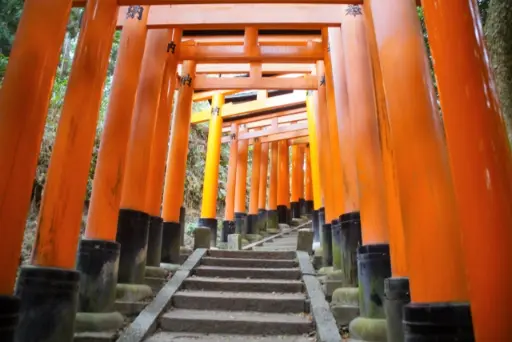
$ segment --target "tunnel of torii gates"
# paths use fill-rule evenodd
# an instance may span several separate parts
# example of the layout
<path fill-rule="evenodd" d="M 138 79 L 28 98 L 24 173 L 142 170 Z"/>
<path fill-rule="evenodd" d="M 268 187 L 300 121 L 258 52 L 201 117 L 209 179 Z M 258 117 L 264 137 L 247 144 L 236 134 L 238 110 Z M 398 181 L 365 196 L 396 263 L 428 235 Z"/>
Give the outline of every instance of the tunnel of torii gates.
<path fill-rule="evenodd" d="M 140 0 L 136 6 L 131 0 L 26 0 L 0 94 L 0 312 L 2 341 L 72 341 L 75 312 L 107 312 L 112 309 L 116 283 L 141 283 L 146 265 L 178 262 L 188 139 L 190 123 L 210 122 L 200 224 L 211 228 L 216 237 L 216 204 L 220 143 L 231 143 L 222 241 L 232 232 L 248 233 L 276 229 L 277 224 L 302 213 L 313 216 L 316 243 L 321 237 L 325 264 L 342 270 L 350 279 L 356 258 L 367 265 L 359 273 L 362 315 L 384 315 L 364 308 L 386 289 L 389 298 L 399 298 L 404 304 L 405 340 L 431 341 L 441 334 L 449 340 L 508 341 L 512 333 L 512 209 L 512 162 L 475 0 L 422 2 L 443 117 L 440 117 L 415 2 L 400 0 L 334 0 L 269 3 L 252 1 L 204 1 Z M 44 190 L 31 261 L 17 276 L 24 228 L 51 91 L 71 6 L 86 6 Z M 123 29 L 98 158 L 85 236 L 79 243 L 80 225 L 95 131 L 114 30 Z M 245 189 L 248 144 L 253 144 L 252 181 Z M 211 99 L 211 110 L 192 114 L 192 101 Z M 256 97 L 236 103 L 236 92 L 258 89 Z M 251 191 L 249 209 L 244 204 L 245 191 Z M 170 116 L 175 89 L 177 93 L 174 115 Z M 95 289 L 100 274 L 104 282 L 100 290 Z M 247 77 L 217 77 L 230 74 L 242 74 Z"/>

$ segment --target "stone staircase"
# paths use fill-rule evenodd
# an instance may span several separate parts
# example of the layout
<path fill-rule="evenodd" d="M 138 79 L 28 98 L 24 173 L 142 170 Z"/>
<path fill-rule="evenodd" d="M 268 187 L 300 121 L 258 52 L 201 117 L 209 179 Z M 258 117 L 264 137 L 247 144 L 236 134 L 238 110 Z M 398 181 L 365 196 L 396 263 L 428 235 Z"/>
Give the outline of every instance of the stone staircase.
<path fill-rule="evenodd" d="M 160 331 L 144 341 L 152 342 L 175 341 L 291 341 L 301 342 L 316 340 L 308 335 L 315 330 L 309 311 L 309 302 L 305 293 L 295 252 L 226 251 L 210 250 L 200 261 L 199 266 L 195 267 L 189 277 L 185 279 L 181 288 L 172 297 L 172 307 L 159 318 Z"/>

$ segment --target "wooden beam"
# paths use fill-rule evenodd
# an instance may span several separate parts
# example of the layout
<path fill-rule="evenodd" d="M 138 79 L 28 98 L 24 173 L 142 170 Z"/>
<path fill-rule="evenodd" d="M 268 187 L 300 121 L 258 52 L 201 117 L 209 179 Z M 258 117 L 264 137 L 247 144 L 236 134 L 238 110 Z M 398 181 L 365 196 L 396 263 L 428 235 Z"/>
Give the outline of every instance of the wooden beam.
<path fill-rule="evenodd" d="M 291 115 L 303 113 L 305 112 L 305 106 L 304 108 L 300 108 L 282 111 L 283 112 L 278 112 L 274 113 L 255 116 L 249 118 L 245 118 L 238 120 L 233 120 L 224 124 L 231 124 L 232 122 L 236 122 L 240 124 L 245 124 L 266 119 L 270 119 L 279 118 L 279 117 Z"/>
<path fill-rule="evenodd" d="M 303 123 L 292 125 L 283 126 L 275 128 L 271 128 L 264 130 L 254 130 L 249 132 L 245 132 L 238 135 L 238 140 L 249 140 L 258 138 L 262 141 L 272 136 L 284 136 L 285 134 L 289 134 L 293 135 L 297 132 L 301 132 L 298 135 L 303 136 L 305 130 L 307 135 L 307 122 Z M 229 142 L 231 137 L 227 135 L 222 138 L 222 142 Z"/>
<path fill-rule="evenodd" d="M 279 90 L 288 90 L 292 89 L 297 90 L 313 90 L 318 88 L 317 76 L 308 75 L 304 77 L 290 78 L 250 77 L 228 77 L 220 78 L 206 77 L 203 75 L 197 75 L 194 84 L 196 90 L 220 90 L 225 89 L 248 90 L 254 89 Z"/>
<path fill-rule="evenodd" d="M 309 136 L 306 136 L 304 137 L 292 139 L 288 142 L 292 145 L 297 145 L 308 144 L 309 142 Z"/>
<path fill-rule="evenodd" d="M 298 121 L 302 121 L 307 119 L 306 112 L 303 113 L 284 116 L 278 118 L 278 124 L 284 124 L 293 122 Z M 246 124 L 246 129 L 251 129 L 267 127 L 272 125 L 272 119 L 266 119 L 252 122 Z M 230 132 L 230 126 L 233 122 L 227 122 L 225 128 L 224 126 L 222 132 Z"/>
<path fill-rule="evenodd" d="M 196 69 L 196 74 L 240 74 L 249 73 L 250 69 L 250 65 L 247 63 L 242 64 L 239 63 L 235 64 L 197 64 Z M 301 74 L 310 73 L 315 64 L 301 63 L 291 63 L 287 64 L 279 63 L 262 63 L 262 74 L 274 74 L 297 73 Z"/>
<path fill-rule="evenodd" d="M 233 89 L 229 90 L 222 90 L 204 91 L 196 93 L 194 93 L 193 97 L 193 101 L 196 102 L 203 101 L 211 99 L 214 94 L 221 94 L 225 96 L 231 95 L 239 92 L 239 90 Z"/>
<path fill-rule="evenodd" d="M 248 26 L 255 26 L 262 29 L 276 28 L 307 29 L 318 29 L 328 26 L 340 26 L 344 14 L 342 6 L 325 4 L 295 4 L 269 3 L 256 5 L 248 4 L 206 4 L 170 6 L 168 4 L 157 6 L 151 6 L 149 11 L 147 24 L 148 28 L 179 27 L 183 29 L 244 29 Z M 120 7 L 117 24 L 118 29 L 122 27 L 126 19 L 127 7 Z M 149 0 L 137 0 L 135 5 L 141 5 Z M 124 0 L 119 0 L 120 4 Z"/>
<path fill-rule="evenodd" d="M 251 101 L 239 104 L 234 104 L 230 103 L 223 106 L 222 111 L 222 117 L 225 118 L 233 117 L 255 113 L 272 109 L 276 109 L 305 103 L 306 95 L 305 91 L 297 91 L 293 93 L 259 100 Z M 204 111 L 192 113 L 191 123 L 196 124 L 202 122 L 208 121 L 211 113 Z"/>
<path fill-rule="evenodd" d="M 260 35 L 258 38 L 258 42 L 267 45 L 272 43 L 276 44 L 280 42 L 295 42 L 314 41 L 321 42 L 321 35 L 320 34 L 316 35 Z M 244 42 L 244 36 L 240 35 L 234 35 L 232 36 L 187 36 L 182 38 L 182 42 L 190 40 L 195 40 L 198 44 L 207 43 L 212 43 L 216 44 L 220 43 L 239 44 Z"/>
<path fill-rule="evenodd" d="M 315 42 L 310 42 L 305 46 L 263 46 L 255 47 L 256 52 L 252 53 L 246 52 L 244 46 L 213 46 L 191 45 L 182 45 L 180 53 L 180 60 L 194 60 L 198 63 L 247 63 L 251 62 L 272 63 L 314 63 L 319 60 L 323 60 L 323 51 L 321 43 Z"/>
<path fill-rule="evenodd" d="M 308 136 L 309 134 L 308 129 L 302 129 L 304 130 L 300 130 L 292 132 L 287 132 L 268 136 L 260 139 L 261 142 L 271 142 L 276 141 L 293 139 Z"/>

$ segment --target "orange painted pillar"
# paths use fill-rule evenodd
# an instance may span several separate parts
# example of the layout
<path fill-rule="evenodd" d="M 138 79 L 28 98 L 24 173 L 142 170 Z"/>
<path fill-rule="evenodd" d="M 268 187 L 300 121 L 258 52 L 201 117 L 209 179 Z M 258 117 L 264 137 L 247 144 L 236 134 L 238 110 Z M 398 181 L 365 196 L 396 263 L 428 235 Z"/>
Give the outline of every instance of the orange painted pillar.
<path fill-rule="evenodd" d="M 476 1 L 441 2 L 435 7 L 428 3 L 423 6 L 435 67 L 451 164 L 456 199 L 461 215 L 462 244 L 465 258 L 472 318 L 476 341 L 496 341 L 509 339 L 512 333 L 510 318 L 512 314 L 512 276 L 509 272 L 512 262 L 511 256 L 512 238 L 512 211 L 509 206 L 512 201 L 512 158 L 489 60 Z M 450 13 L 457 13 L 457 16 L 446 17 Z"/>
<path fill-rule="evenodd" d="M 222 128 L 223 121 L 222 116 L 222 107 L 224 104 L 224 96 L 221 94 L 215 94 L 212 99 L 211 115 L 209 124 L 209 128 L 205 169 L 201 215 L 199 222 L 199 226 L 209 227 L 211 231 L 211 240 L 212 246 L 216 246 L 217 238 L 217 218 L 216 220 L 217 209 L 218 179 L 221 148 Z"/>
<path fill-rule="evenodd" d="M 317 127 L 318 125 L 315 104 L 315 99 L 316 95 L 313 95 L 313 92 L 308 92 L 306 99 L 306 105 L 308 125 L 310 154 L 311 178 L 312 183 L 313 199 L 312 225 L 314 233 L 314 246 L 315 248 L 320 246 L 322 227 L 325 221 L 324 200 L 322 189 L 320 169 L 320 154 L 319 147 L 320 143 L 317 134 Z"/>
<path fill-rule="evenodd" d="M 344 203 L 343 205 L 347 219 L 359 217 L 359 197 L 358 180 L 356 166 L 356 159 L 353 140 L 352 139 L 352 129 L 351 116 L 349 108 L 349 99 L 345 66 L 345 56 L 346 52 L 343 48 L 341 31 L 340 27 L 329 27 L 328 32 L 329 47 L 331 59 L 330 59 L 333 78 L 335 105 L 336 104 L 337 127 L 343 173 L 341 174 L 343 181 L 343 189 L 344 193 L 342 197 Z"/>
<path fill-rule="evenodd" d="M 441 119 L 437 111 L 434 92 L 420 24 L 414 3 L 395 0 L 368 0 L 366 5 L 373 18 L 388 112 L 388 121 L 390 128 L 400 198 L 412 303 L 404 308 L 405 317 L 424 317 L 430 322 L 441 319 L 437 314 L 443 312 L 441 320 L 456 314 L 449 321 L 464 324 L 453 330 L 465 330 L 463 317 L 469 318 L 469 308 L 463 304 L 451 305 L 450 302 L 465 302 L 468 298 L 460 235 L 458 209 L 456 205 Z"/>
<path fill-rule="evenodd" d="M 278 168 L 277 191 L 277 203 L 278 223 L 288 224 L 289 220 L 289 215 L 288 211 L 290 206 L 290 195 L 289 186 L 290 182 L 289 167 L 289 155 L 288 140 L 282 140 L 278 142 Z"/>
<path fill-rule="evenodd" d="M 75 269 L 78 242 L 92 151 L 101 99 L 117 17 L 118 8 L 116 0 L 100 1 L 94 0 L 86 4 L 83 24 L 79 37 L 53 149 L 38 220 L 38 225 L 32 253 L 32 266 L 21 269 L 15 294 L 21 298 L 21 314 L 16 337 L 17 341 L 32 340 L 34 336 L 55 336 L 57 340 L 68 341 L 73 340 L 74 314 L 77 309 L 77 302 L 71 293 L 78 290 L 79 274 Z M 68 297 L 47 296 L 46 293 L 60 291 L 65 281 L 71 289 Z M 41 322 L 59 321 L 58 325 L 49 325 Z M 39 295 L 34 295 L 35 288 Z"/>
<path fill-rule="evenodd" d="M 267 211 L 266 209 L 267 197 L 268 167 L 269 155 L 269 142 L 265 142 L 261 144 L 260 175 L 258 184 L 259 188 L 258 201 L 258 220 L 259 230 L 265 231 L 267 226 Z"/>
<path fill-rule="evenodd" d="M 327 102 L 326 112 L 329 129 L 329 141 L 330 149 L 329 164 L 332 170 L 332 193 L 333 219 L 336 222 L 330 222 L 333 226 L 333 238 L 338 239 L 339 244 L 340 232 L 339 217 L 346 212 L 344 205 L 345 200 L 343 197 L 346 192 L 344 182 L 344 172 L 341 152 L 337 127 L 338 127 L 337 108 L 338 104 L 336 102 L 333 76 L 334 78 L 329 41 L 328 28 L 322 28 L 322 43 L 324 51 L 324 69 L 325 71 L 323 75 L 325 86 L 325 95 Z"/>
<path fill-rule="evenodd" d="M 146 266 L 160 267 L 161 255 L 163 221 L 161 214 L 161 208 L 166 161 L 170 131 L 171 115 L 177 80 L 177 75 L 176 73 L 179 60 L 179 53 L 180 45 L 174 42 L 181 42 L 182 33 L 182 29 L 173 29 L 171 39 L 167 46 L 167 58 L 163 75 L 154 134 L 151 147 L 150 162 L 146 195 L 146 204 L 147 212 L 150 216 L 149 227 Z"/>
<path fill-rule="evenodd" d="M 290 206 L 292 218 L 299 218 L 300 216 L 299 197 L 300 199 L 299 170 L 300 166 L 299 165 L 300 161 L 299 150 L 299 145 L 292 145 L 291 148 L 291 191 Z"/>
<path fill-rule="evenodd" d="M 0 176 L 0 251 L 0 296 L 0 307 L 12 307 L 8 303 L 17 299 L 8 296 L 12 295 L 19 265 L 26 220 L 36 169 L 54 78 L 60 55 L 61 46 L 66 30 L 71 4 L 68 0 L 41 2 L 37 0 L 26 0 L 18 26 L 0 93 Z M 33 44 L 37 41 L 40 46 Z M 26 100 L 29 93 L 30 99 Z"/>
<path fill-rule="evenodd" d="M 122 246 L 120 256 L 118 281 L 122 283 L 143 283 L 146 263 L 150 216 L 146 196 L 148 187 L 152 186 L 147 181 L 150 173 L 151 151 L 158 114 L 158 108 L 161 91 L 167 53 L 162 47 L 167 45 L 171 36 L 171 31 L 167 29 L 155 29 L 148 32 L 142 63 L 141 71 L 132 120 L 131 132 L 128 145 L 125 170 L 116 239 Z"/>
<path fill-rule="evenodd" d="M 305 159 L 304 168 L 304 184 L 305 192 L 304 190 L 305 208 L 305 214 L 310 215 L 313 209 L 313 194 L 312 177 L 311 166 L 310 147 L 309 143 L 304 148 L 305 152 L 304 159 Z"/>
<path fill-rule="evenodd" d="M 77 270 L 90 275 L 92 271 L 90 265 L 90 251 L 94 251 L 95 255 L 105 263 L 118 263 L 120 246 L 116 241 L 117 226 L 122 190 L 121 186 L 124 175 L 126 153 L 130 131 L 132 115 L 146 37 L 147 7 L 144 7 L 141 18 L 128 18 L 123 26 L 109 102 L 98 154 L 85 233 L 85 238 L 80 241 L 77 265 Z M 83 278 L 80 287 L 80 311 L 87 312 L 108 312 L 113 310 L 117 280 L 118 267 L 111 267 L 108 274 L 101 268 L 92 276 Z M 109 286 L 101 286 L 101 292 L 89 290 L 97 287 L 97 281 L 103 277 L 110 277 Z"/>
<path fill-rule="evenodd" d="M 235 201 L 235 232 L 238 234 L 247 234 L 247 224 L 246 201 L 247 164 L 248 160 L 248 139 L 240 140 L 238 142 L 236 178 Z M 245 126 L 244 128 L 240 128 L 239 132 L 242 133 L 246 132 Z"/>
<path fill-rule="evenodd" d="M 247 230 L 249 234 L 259 234 L 258 217 L 258 207 L 259 187 L 261 160 L 261 143 L 259 138 L 254 138 L 253 148 L 252 153 L 252 168 L 250 186 L 250 193 L 249 210 L 247 220 Z"/>
<path fill-rule="evenodd" d="M 187 60 L 182 63 L 182 73 L 179 79 L 179 85 L 177 102 L 174 114 L 172 119 L 171 130 L 170 145 L 167 158 L 162 210 L 163 226 L 162 239 L 161 262 L 168 263 L 178 264 L 181 240 L 181 236 L 180 213 L 183 202 L 186 172 L 186 167 L 191 116 L 192 108 L 192 99 L 194 88 L 194 83 L 196 68 L 196 62 Z"/>
<path fill-rule="evenodd" d="M 269 191 L 269 196 L 267 209 L 268 213 L 267 226 L 267 230 L 277 229 L 278 227 L 277 197 L 278 191 L 278 149 L 279 141 L 275 141 L 271 143 L 271 163 L 270 168 Z"/>
<path fill-rule="evenodd" d="M 226 184 L 226 190 L 225 211 L 222 234 L 222 242 L 227 242 L 227 236 L 235 232 L 235 197 L 237 165 L 238 145 L 238 141 L 237 137 L 238 133 L 238 123 L 231 123 L 230 134 L 231 138 L 229 155 L 228 172 Z"/>
<path fill-rule="evenodd" d="M 302 216 L 304 206 L 305 196 L 304 172 L 305 150 L 305 145 L 302 144 L 298 146 L 299 161 L 298 162 L 298 174 L 297 179 L 298 177 L 299 195 L 299 211 Z"/>

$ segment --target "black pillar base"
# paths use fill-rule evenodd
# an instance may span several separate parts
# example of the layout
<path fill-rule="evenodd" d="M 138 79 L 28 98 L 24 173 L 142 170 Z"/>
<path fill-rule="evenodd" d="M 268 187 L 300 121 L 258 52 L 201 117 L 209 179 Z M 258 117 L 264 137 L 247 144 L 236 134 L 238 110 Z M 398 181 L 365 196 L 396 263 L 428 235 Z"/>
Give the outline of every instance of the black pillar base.
<path fill-rule="evenodd" d="M 291 225 L 292 219 L 292 213 L 291 208 L 288 208 L 287 206 L 287 222 L 285 222 L 289 225 Z"/>
<path fill-rule="evenodd" d="M 387 340 L 389 341 L 404 342 L 403 315 L 403 309 L 410 301 L 409 279 L 406 277 L 393 278 L 385 279 L 384 284 L 384 294 L 385 298 L 384 307 L 386 316 L 387 330 Z"/>
<path fill-rule="evenodd" d="M 221 241 L 225 243 L 229 242 L 228 241 L 228 235 L 236 233 L 235 232 L 235 223 L 234 221 L 226 220 L 224 222 L 223 220 L 223 225 L 221 237 Z"/>
<path fill-rule="evenodd" d="M 346 286 L 357 287 L 358 283 L 357 254 L 357 248 L 362 245 L 362 239 L 360 215 L 360 212 L 350 212 L 340 216 L 341 228 L 341 244 L 343 281 Z"/>
<path fill-rule="evenodd" d="M 259 209 L 258 212 L 258 223 L 259 231 L 261 232 L 265 232 L 267 228 L 267 210 L 265 209 Z"/>
<path fill-rule="evenodd" d="M 18 324 L 20 304 L 20 299 L 14 296 L 10 296 L 0 295 L 0 341 L 10 342 L 14 342 L 15 331 Z"/>
<path fill-rule="evenodd" d="M 320 241 L 320 234 L 319 215 L 319 211 L 317 210 L 313 210 L 312 215 L 312 222 L 313 236 L 313 240 L 314 244 L 315 242 L 319 243 Z"/>
<path fill-rule="evenodd" d="M 239 212 L 235 212 L 235 230 L 236 234 L 240 234 L 244 235 L 247 234 L 247 214 L 245 213 Z"/>
<path fill-rule="evenodd" d="M 164 222 L 162 229 L 161 259 L 161 263 L 180 264 L 180 248 L 181 244 L 180 237 L 180 222 Z"/>
<path fill-rule="evenodd" d="M 211 231 L 210 238 L 211 243 L 210 246 L 212 247 L 216 247 L 217 245 L 217 227 L 218 223 L 217 219 L 213 218 L 200 218 L 198 221 L 198 226 L 201 227 L 206 227 L 210 229 Z"/>
<path fill-rule="evenodd" d="M 180 246 L 184 246 L 185 226 L 186 212 L 186 208 L 182 206 L 181 208 L 180 206 L 180 216 L 179 220 L 180 228 Z"/>
<path fill-rule="evenodd" d="M 304 198 L 299 198 L 299 215 L 301 216 L 306 215 L 306 202 Z"/>
<path fill-rule="evenodd" d="M 125 209 L 121 209 L 119 213 L 117 234 L 116 239 L 121 245 L 118 279 L 118 283 L 137 284 L 145 284 L 145 270 L 147 254 L 147 249 L 149 226 L 149 214 L 137 210 Z"/>
<path fill-rule="evenodd" d="M 74 337 L 74 321 L 78 306 L 80 273 L 74 270 L 46 267 L 26 266 L 21 268 L 16 287 L 15 295 L 21 299 L 19 321 L 15 336 L 15 341 L 20 342 L 72 342 Z"/>
<path fill-rule="evenodd" d="M 288 224 L 288 208 L 284 205 L 278 205 L 277 207 L 278 219 L 278 223 L 281 224 Z"/>
<path fill-rule="evenodd" d="M 410 303 L 404 307 L 403 313 L 404 337 L 404 342 L 433 341 L 446 341 L 471 342 L 475 341 L 474 337 L 470 307 L 468 303 Z"/>
<path fill-rule="evenodd" d="M 160 217 L 151 216 L 150 218 L 148 239 L 147 258 L 146 266 L 160 267 L 161 257 L 162 233 L 163 227 L 163 219 Z"/>
<path fill-rule="evenodd" d="M 383 305 L 384 301 L 384 280 L 391 277 L 391 269 L 389 244 L 370 244 L 361 246 L 357 249 L 359 296 L 360 316 L 368 318 L 385 318 L 385 314 Z"/>
<path fill-rule="evenodd" d="M 299 202 L 290 202 L 290 205 L 292 218 L 300 218 L 300 209 Z"/>
<path fill-rule="evenodd" d="M 323 226 L 326 222 L 325 221 L 325 207 L 324 209 L 323 207 L 318 210 L 319 212 L 319 226 L 321 230 Z"/>
<path fill-rule="evenodd" d="M 336 219 L 331 222 L 332 249 L 332 256 L 333 268 L 336 270 L 341 270 L 342 266 L 341 243 L 341 223 Z"/>
<path fill-rule="evenodd" d="M 247 234 L 257 234 L 259 233 L 258 224 L 258 215 L 256 214 L 248 214 L 247 217 Z"/>
<path fill-rule="evenodd" d="M 266 225 L 267 229 L 278 229 L 278 214 L 277 210 L 268 210 L 267 213 L 267 220 Z"/>
<path fill-rule="evenodd" d="M 306 200 L 305 203 L 305 214 L 307 215 L 311 215 L 314 209 L 314 204 L 313 200 Z"/>
<path fill-rule="evenodd" d="M 330 223 L 324 223 L 322 226 L 322 252 L 323 250 L 322 259 L 322 263 L 323 267 L 327 267 L 332 266 L 332 228 Z"/>
<path fill-rule="evenodd" d="M 114 241 L 81 239 L 77 259 L 77 269 L 80 273 L 79 304 L 78 308 L 80 312 L 113 312 L 116 296 L 116 288 L 118 276 L 118 268 L 120 256 L 121 245 Z"/>

